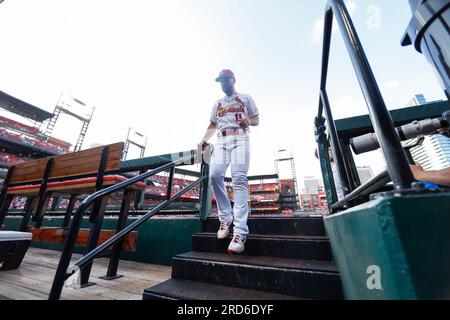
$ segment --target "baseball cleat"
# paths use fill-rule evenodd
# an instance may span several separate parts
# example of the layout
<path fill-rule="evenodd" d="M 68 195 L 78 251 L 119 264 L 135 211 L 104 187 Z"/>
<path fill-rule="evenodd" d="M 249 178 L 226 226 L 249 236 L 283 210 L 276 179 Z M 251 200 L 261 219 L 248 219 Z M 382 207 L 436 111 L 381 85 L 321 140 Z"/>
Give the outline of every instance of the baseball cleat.
<path fill-rule="evenodd" d="M 232 217 L 228 223 L 222 222 L 220 223 L 220 227 L 217 233 L 217 238 L 221 240 L 227 238 L 229 234 L 229 229 L 233 221 L 233 219 Z"/>
<path fill-rule="evenodd" d="M 246 240 L 246 238 L 238 234 L 235 234 L 228 248 L 228 253 L 233 254 L 238 254 L 243 252 L 245 247 L 244 244 Z"/>

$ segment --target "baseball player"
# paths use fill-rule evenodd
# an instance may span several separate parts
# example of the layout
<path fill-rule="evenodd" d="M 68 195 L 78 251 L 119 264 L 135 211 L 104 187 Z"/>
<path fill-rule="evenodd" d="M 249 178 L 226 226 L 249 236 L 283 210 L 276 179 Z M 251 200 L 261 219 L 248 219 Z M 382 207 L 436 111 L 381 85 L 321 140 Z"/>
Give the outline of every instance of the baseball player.
<path fill-rule="evenodd" d="M 236 80 L 232 70 L 222 70 L 215 82 L 220 82 L 222 89 L 226 96 L 215 103 L 213 107 L 210 119 L 210 123 L 199 147 L 203 149 L 207 146 L 208 140 L 218 131 L 218 139 L 211 158 L 210 169 L 210 179 L 217 203 L 220 227 L 217 233 L 218 240 L 228 238 L 230 225 L 234 223 L 234 234 L 228 248 L 228 253 L 240 253 L 244 251 L 246 238 L 249 232 L 247 224 L 248 212 L 248 184 L 247 173 L 249 168 L 250 154 L 249 126 L 259 126 L 259 113 L 254 101 L 250 96 L 236 92 L 234 87 Z M 234 205 L 233 209 L 227 195 L 224 180 L 225 173 L 231 163 Z"/>

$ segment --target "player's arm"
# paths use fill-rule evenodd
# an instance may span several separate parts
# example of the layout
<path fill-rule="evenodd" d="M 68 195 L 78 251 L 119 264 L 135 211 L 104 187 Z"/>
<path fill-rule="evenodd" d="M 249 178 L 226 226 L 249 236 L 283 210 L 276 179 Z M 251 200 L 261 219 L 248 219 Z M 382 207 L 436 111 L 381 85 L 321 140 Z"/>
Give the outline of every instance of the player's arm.
<path fill-rule="evenodd" d="M 210 139 L 215 133 L 217 128 L 217 124 L 216 123 L 211 121 L 201 141 L 198 145 L 198 149 L 203 151 L 208 144 L 208 142 Z"/>
<path fill-rule="evenodd" d="M 210 123 L 206 130 L 206 131 L 199 145 L 201 145 L 203 149 L 207 144 L 207 143 L 210 139 L 215 133 L 217 128 L 217 120 L 218 122 L 217 115 L 217 109 L 220 104 L 219 102 L 216 102 L 212 109 L 211 115 L 210 118 Z"/>
<path fill-rule="evenodd" d="M 259 124 L 259 115 L 257 115 L 249 119 L 249 125 L 252 126 L 258 126 Z"/>
<path fill-rule="evenodd" d="M 249 95 L 247 98 L 248 116 L 249 117 L 243 120 L 239 123 L 239 124 L 242 129 L 246 129 L 250 126 L 258 126 L 259 124 L 259 112 L 253 99 Z"/>
<path fill-rule="evenodd" d="M 208 142 L 210 139 L 215 133 L 217 128 L 217 124 L 216 123 L 211 121 L 202 139 L 202 142 Z"/>
<path fill-rule="evenodd" d="M 410 167 L 415 179 L 419 181 L 429 182 L 444 186 L 450 187 L 450 168 L 445 169 L 437 171 L 426 171 L 420 166 L 415 165 L 411 165 Z"/>
<path fill-rule="evenodd" d="M 245 129 L 249 127 L 250 126 L 258 126 L 259 124 L 259 115 L 254 116 L 254 117 L 242 120 L 239 124 L 242 129 Z"/>

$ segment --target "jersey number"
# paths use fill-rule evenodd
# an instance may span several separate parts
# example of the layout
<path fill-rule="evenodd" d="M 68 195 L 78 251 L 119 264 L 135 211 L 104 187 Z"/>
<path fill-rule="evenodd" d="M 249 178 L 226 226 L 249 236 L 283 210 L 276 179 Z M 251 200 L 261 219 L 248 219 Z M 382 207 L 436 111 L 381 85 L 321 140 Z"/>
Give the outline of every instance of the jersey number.
<path fill-rule="evenodd" d="M 235 114 L 236 122 L 240 122 L 242 119 L 242 114 L 238 113 Z"/>

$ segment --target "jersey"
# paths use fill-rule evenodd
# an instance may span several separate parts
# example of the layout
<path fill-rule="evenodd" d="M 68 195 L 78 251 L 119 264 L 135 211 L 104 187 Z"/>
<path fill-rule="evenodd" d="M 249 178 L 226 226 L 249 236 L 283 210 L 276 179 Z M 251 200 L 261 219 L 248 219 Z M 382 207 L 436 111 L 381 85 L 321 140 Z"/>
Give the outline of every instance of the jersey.
<path fill-rule="evenodd" d="M 227 96 L 217 101 L 212 110 L 210 121 L 216 124 L 218 130 L 240 128 L 239 123 L 244 120 L 252 118 L 260 114 L 253 99 L 249 95 L 238 93 L 236 93 L 229 97 Z"/>

